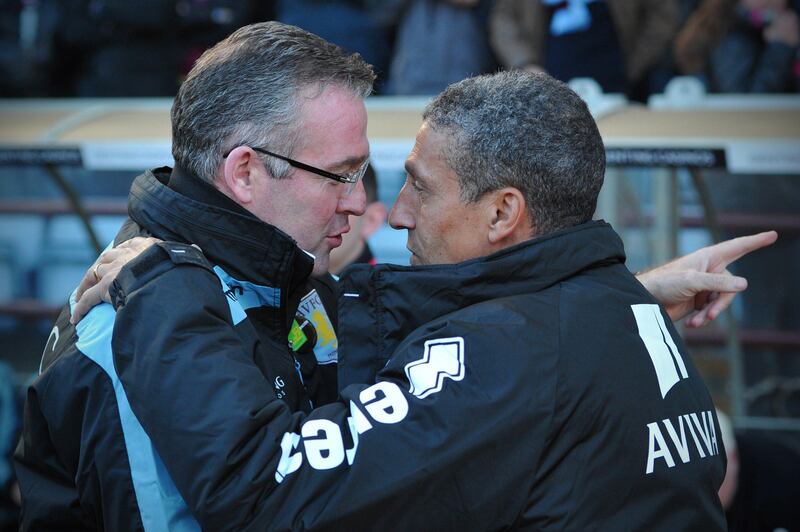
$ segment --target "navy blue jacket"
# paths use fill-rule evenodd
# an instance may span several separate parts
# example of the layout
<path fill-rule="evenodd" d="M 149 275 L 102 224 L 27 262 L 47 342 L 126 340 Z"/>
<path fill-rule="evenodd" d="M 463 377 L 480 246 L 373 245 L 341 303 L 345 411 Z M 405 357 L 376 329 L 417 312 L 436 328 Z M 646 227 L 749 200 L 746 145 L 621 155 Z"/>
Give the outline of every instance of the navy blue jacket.
<path fill-rule="evenodd" d="M 208 265 L 214 281 L 209 285 L 159 288 L 154 304 L 121 322 L 110 304 L 94 308 L 75 328 L 68 323 L 75 294 L 57 319 L 44 352 L 40 374 L 27 392 L 22 439 L 14 459 L 23 499 L 22 530 L 194 530 L 198 528 L 147 432 L 142 427 L 139 406 L 148 409 L 145 417 L 156 416 L 184 435 L 192 431 L 199 442 L 215 441 L 221 429 L 203 423 L 209 408 L 220 412 L 239 411 L 257 421 L 262 413 L 250 411 L 248 404 L 229 402 L 231 391 L 240 390 L 238 380 L 215 379 L 234 367 L 259 375 L 258 388 L 247 392 L 279 402 L 288 412 L 305 411 L 336 398 L 336 384 L 323 378 L 323 365 L 335 376 L 337 339 L 321 300 L 329 295 L 319 283 L 320 293 L 307 286 L 314 260 L 278 229 L 263 223 L 205 184 L 180 172 L 162 169 L 139 176 L 132 186 L 129 205 L 130 217 L 115 240 L 119 243 L 136 235 L 153 235 L 172 242 L 160 245 L 177 262 Z M 159 343 L 159 350 L 151 354 L 148 375 L 140 375 L 137 386 L 155 386 L 159 391 L 132 410 L 129 389 L 121 383 L 117 353 L 145 340 Z M 173 328 L 191 324 L 193 303 L 215 297 L 225 304 L 225 319 L 218 324 L 231 333 L 231 338 L 173 334 Z M 225 342 L 234 342 L 241 350 L 239 363 L 221 355 L 199 363 L 189 354 L 205 343 L 223 352 Z M 290 349 L 286 338 L 295 319 L 303 322 L 305 343 L 297 354 Z M 192 372 L 208 373 L 194 382 L 191 392 L 174 384 Z M 199 470 L 207 459 L 217 467 L 212 455 L 196 455 Z M 244 439 L 254 434 L 225 433 L 226 437 Z M 179 242 L 201 245 L 204 256 L 191 246 Z M 247 447 L 237 451 L 249 455 Z M 150 268 L 146 261 L 137 267 Z"/>

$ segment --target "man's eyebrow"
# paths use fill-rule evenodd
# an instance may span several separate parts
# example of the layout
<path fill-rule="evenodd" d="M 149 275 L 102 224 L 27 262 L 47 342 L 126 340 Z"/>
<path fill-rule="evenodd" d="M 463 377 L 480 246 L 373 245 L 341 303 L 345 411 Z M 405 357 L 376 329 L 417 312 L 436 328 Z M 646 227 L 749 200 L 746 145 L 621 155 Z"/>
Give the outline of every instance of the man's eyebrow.
<path fill-rule="evenodd" d="M 404 163 L 404 167 L 407 174 L 415 178 L 416 180 L 417 176 L 417 171 L 416 166 L 413 162 L 407 161 Z"/>
<path fill-rule="evenodd" d="M 418 165 L 413 162 L 406 162 L 404 166 L 407 174 L 415 181 L 421 184 L 421 185 L 425 185 L 428 181 L 424 175 L 420 175 Z"/>
<path fill-rule="evenodd" d="M 369 159 L 369 152 L 365 155 L 361 156 L 351 156 L 336 162 L 326 165 L 331 169 L 346 168 L 361 165 L 364 161 Z"/>

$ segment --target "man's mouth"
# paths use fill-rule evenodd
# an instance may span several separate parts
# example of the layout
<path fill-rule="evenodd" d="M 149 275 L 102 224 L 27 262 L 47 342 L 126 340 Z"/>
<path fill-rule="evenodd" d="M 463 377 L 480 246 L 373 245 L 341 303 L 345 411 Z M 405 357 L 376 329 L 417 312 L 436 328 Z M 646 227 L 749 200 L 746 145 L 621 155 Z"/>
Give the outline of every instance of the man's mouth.
<path fill-rule="evenodd" d="M 413 265 L 419 262 L 416 254 L 414 250 L 409 243 L 406 247 L 407 250 L 410 254 L 409 262 Z"/>
<path fill-rule="evenodd" d="M 326 238 L 331 245 L 331 249 L 340 246 L 342 242 L 342 235 L 350 231 L 350 225 L 346 225 L 340 230 L 326 236 Z"/>
<path fill-rule="evenodd" d="M 413 241 L 412 243 L 410 232 L 409 232 L 407 240 L 406 247 L 407 251 L 413 255 L 415 254 L 413 247 Z"/>
<path fill-rule="evenodd" d="M 346 233 L 350 231 L 351 228 L 349 224 L 342 226 L 339 230 L 332 233 L 331 232 L 331 236 L 341 236 Z"/>

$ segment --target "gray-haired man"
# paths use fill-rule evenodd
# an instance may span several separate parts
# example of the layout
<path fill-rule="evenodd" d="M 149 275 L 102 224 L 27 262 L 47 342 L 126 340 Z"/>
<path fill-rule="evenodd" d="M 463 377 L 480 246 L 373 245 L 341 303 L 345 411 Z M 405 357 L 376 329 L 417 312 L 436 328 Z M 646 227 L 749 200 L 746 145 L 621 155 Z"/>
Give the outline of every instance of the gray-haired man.
<path fill-rule="evenodd" d="M 57 529 L 160 530 L 196 526 L 181 498 L 198 496 L 173 483 L 158 438 L 151 439 L 150 412 L 182 435 L 195 434 L 195 443 L 221 450 L 236 439 L 271 439 L 266 424 L 277 405 L 256 413 L 229 394 L 278 399 L 290 411 L 305 411 L 336 398 L 336 362 L 335 312 L 327 314 L 323 299 L 333 290 L 322 280 L 312 289 L 307 284 L 310 273 L 326 273 L 329 254 L 348 230 L 348 216 L 363 214 L 365 198 L 360 180 L 369 158 L 364 101 L 375 79 L 371 67 L 358 57 L 298 28 L 273 22 L 244 27 L 203 55 L 181 87 L 172 108 L 173 154 L 177 166 L 149 171 L 134 180 L 129 205 L 130 217 L 116 239 L 118 243 L 137 235 L 200 245 L 217 279 L 214 294 L 232 305 L 224 319 L 235 336 L 223 339 L 210 330 L 198 337 L 173 337 L 168 347 L 152 353 L 150 382 L 171 395 L 167 405 L 155 395 L 145 400 L 121 384 L 124 374 L 118 356 L 147 337 L 156 338 L 179 322 L 192 322 L 191 304 L 204 288 L 173 284 L 163 288 L 157 304 L 136 311 L 135 328 L 118 322 L 110 305 L 96 308 L 76 326 L 75 297 L 58 318 L 45 349 L 40 375 L 27 392 L 23 437 L 15 456 L 23 500 L 22 529 Z M 195 455 L 197 472 L 215 470 L 213 484 L 236 495 L 235 511 L 225 518 L 229 524 L 242 523 L 250 513 L 247 499 L 238 495 L 257 473 L 211 451 Z M 237 360 L 222 356 L 199 361 L 185 355 L 198 341 L 211 345 L 222 342 L 242 349 Z M 256 389 L 221 377 L 234 368 L 259 375 Z M 175 379 L 191 378 L 194 397 L 206 401 L 199 410 L 185 401 Z M 263 424 L 260 433 L 236 433 L 233 428 L 239 415 Z M 193 248 L 169 247 L 172 258 L 191 265 Z M 209 425 L 211 409 L 234 422 L 227 427 Z M 299 323 L 314 323 L 317 334 L 310 336 Z M 249 455 L 247 446 L 234 452 Z"/>

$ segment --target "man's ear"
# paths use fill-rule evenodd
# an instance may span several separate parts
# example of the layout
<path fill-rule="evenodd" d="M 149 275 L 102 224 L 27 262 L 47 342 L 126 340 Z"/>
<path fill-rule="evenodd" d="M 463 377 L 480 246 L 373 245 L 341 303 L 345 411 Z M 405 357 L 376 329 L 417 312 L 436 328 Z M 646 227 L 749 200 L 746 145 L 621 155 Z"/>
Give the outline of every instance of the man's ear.
<path fill-rule="evenodd" d="M 383 224 L 386 220 L 387 216 L 387 210 L 385 205 L 379 201 L 374 201 L 366 206 L 365 212 L 362 216 L 363 220 L 360 230 L 360 236 L 365 240 L 377 231 Z"/>
<path fill-rule="evenodd" d="M 218 179 L 221 183 L 223 192 L 240 204 L 245 206 L 253 202 L 254 195 L 254 188 L 255 180 L 264 170 L 257 160 L 257 156 L 253 150 L 245 146 L 240 146 L 231 151 L 228 156 L 223 162 L 221 175 Z"/>
<path fill-rule="evenodd" d="M 489 229 L 487 237 L 490 243 L 497 246 L 506 247 L 528 239 L 532 233 L 532 227 L 528 216 L 525 198 L 521 191 L 513 187 L 505 187 L 492 193 L 487 207 L 489 216 Z"/>

